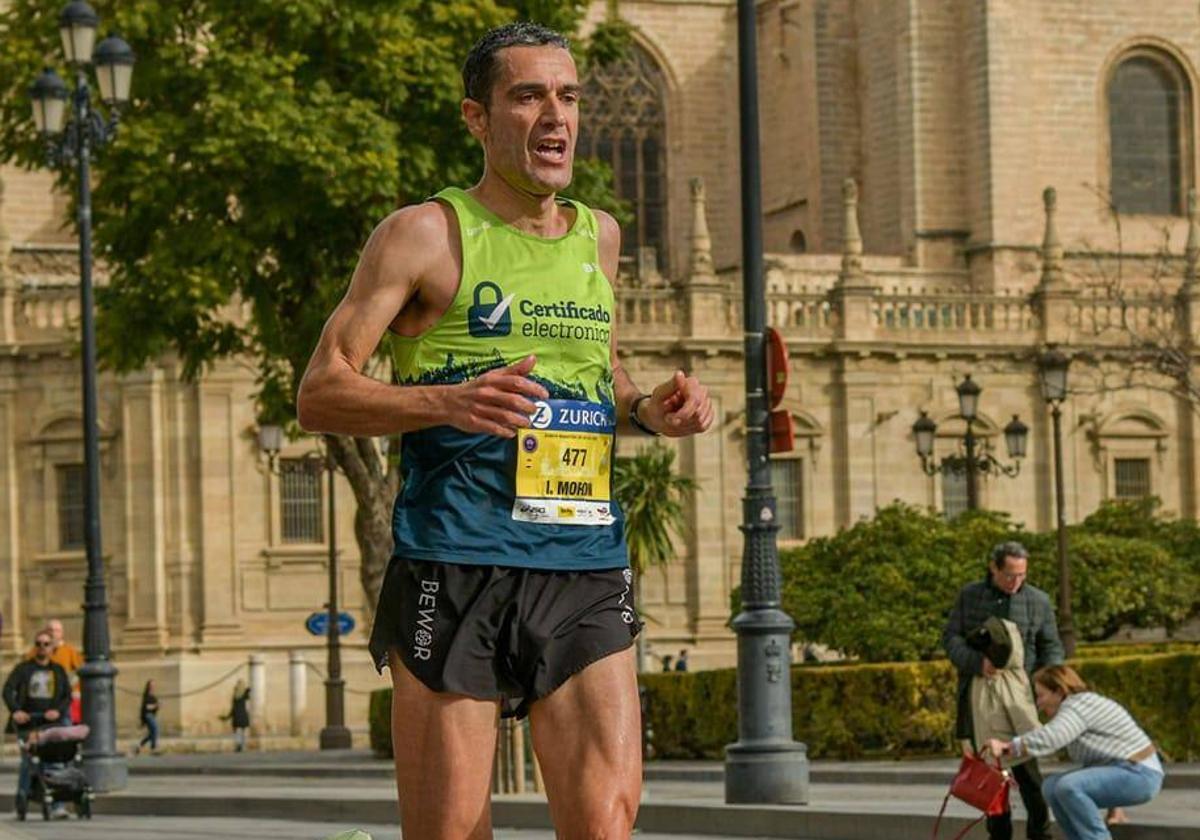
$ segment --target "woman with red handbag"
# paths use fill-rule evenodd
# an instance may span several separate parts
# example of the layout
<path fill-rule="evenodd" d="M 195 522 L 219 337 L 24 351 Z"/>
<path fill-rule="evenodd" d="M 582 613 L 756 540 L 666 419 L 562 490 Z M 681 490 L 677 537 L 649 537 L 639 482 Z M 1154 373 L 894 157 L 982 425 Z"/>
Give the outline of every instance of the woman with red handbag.
<path fill-rule="evenodd" d="M 1068 840 L 1106 840 L 1111 837 L 1101 810 L 1149 802 L 1161 790 L 1164 772 L 1152 740 L 1120 704 L 1091 690 L 1070 666 L 1058 665 L 1042 669 L 1033 675 L 1038 708 L 1051 720 L 1046 725 L 1008 741 L 991 738 L 987 745 L 992 754 L 1016 757 L 1052 755 L 1066 747 L 1072 759 L 1083 764 L 1082 768 L 1048 776 L 1043 785 L 1043 794 Z"/>

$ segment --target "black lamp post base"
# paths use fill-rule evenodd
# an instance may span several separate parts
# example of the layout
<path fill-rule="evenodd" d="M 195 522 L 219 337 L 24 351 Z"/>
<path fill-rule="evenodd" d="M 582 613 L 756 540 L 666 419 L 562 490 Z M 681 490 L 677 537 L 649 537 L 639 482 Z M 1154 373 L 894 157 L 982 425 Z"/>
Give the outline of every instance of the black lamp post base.
<path fill-rule="evenodd" d="M 95 793 L 106 793 L 123 789 L 127 786 L 128 778 L 128 772 L 127 763 L 124 756 L 119 754 L 89 754 L 85 752 L 82 767 L 82 771 L 89 785 Z"/>
<path fill-rule="evenodd" d="M 809 768 L 805 745 L 794 742 L 775 745 L 751 744 L 734 744 L 726 747 L 725 776 L 725 801 L 730 804 L 807 804 L 809 797 Z"/>
<path fill-rule="evenodd" d="M 319 745 L 321 750 L 350 749 L 352 745 L 351 731 L 346 726 L 326 726 L 319 732 Z"/>

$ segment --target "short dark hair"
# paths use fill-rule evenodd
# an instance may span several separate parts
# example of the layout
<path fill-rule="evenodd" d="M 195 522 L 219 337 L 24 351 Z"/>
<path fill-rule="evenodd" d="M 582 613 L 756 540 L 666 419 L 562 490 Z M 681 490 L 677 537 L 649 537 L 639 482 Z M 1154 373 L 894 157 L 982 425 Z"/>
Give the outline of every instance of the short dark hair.
<path fill-rule="evenodd" d="M 1020 542 L 1012 541 L 1007 541 L 996 545 L 991 552 L 991 563 L 998 569 L 1002 569 L 1005 565 L 1008 557 L 1014 557 L 1022 559 L 1028 559 L 1028 551 Z"/>
<path fill-rule="evenodd" d="M 570 42 L 564 35 L 541 24 L 519 21 L 493 28 L 484 34 L 469 52 L 462 68 L 462 76 L 466 97 L 487 106 L 497 73 L 496 54 L 503 49 L 516 46 L 553 46 L 569 50 Z"/>

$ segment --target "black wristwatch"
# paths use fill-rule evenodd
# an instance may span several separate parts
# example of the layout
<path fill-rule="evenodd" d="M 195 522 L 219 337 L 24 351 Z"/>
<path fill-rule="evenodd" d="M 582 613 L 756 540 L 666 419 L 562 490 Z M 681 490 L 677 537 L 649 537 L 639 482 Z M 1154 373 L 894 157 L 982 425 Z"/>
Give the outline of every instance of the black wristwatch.
<path fill-rule="evenodd" d="M 653 436 L 661 436 L 661 433 L 654 430 L 641 421 L 638 415 L 638 410 L 642 402 L 650 398 L 650 394 L 642 394 L 633 400 L 630 407 L 629 416 L 629 421 L 631 425 L 645 434 Z"/>

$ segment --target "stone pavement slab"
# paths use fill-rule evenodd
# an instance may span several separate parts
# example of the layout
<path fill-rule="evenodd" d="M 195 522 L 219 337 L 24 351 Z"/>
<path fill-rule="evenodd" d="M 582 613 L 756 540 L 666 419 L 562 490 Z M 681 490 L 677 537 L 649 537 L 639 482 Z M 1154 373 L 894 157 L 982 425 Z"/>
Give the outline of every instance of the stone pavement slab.
<path fill-rule="evenodd" d="M 398 840 L 399 834 L 396 825 L 367 825 L 305 822 L 290 820 L 242 819 L 223 817 L 200 819 L 185 817 L 131 817 L 99 817 L 89 822 L 71 821 L 67 822 L 8 824 L 0 820 L 0 840 L 232 840 L 325 840 L 338 832 L 354 828 L 367 832 L 373 840 Z M 554 840 L 554 832 L 546 830 L 501 829 L 495 831 L 495 840 Z M 638 833 L 637 840 L 686 840 L 688 836 Z"/>
<path fill-rule="evenodd" d="M 640 830 L 682 836 L 788 837 L 815 840 L 864 840 L 871 837 L 892 840 L 926 840 L 946 789 L 943 785 L 814 784 L 809 806 L 725 806 L 721 781 L 647 781 L 638 823 Z M 264 772 L 258 775 L 223 777 L 215 775 L 131 775 L 131 785 L 124 791 L 103 796 L 96 801 L 97 817 L 143 816 L 209 818 L 214 816 L 354 825 L 387 825 L 396 821 L 397 808 L 393 786 L 389 779 L 364 779 L 296 778 Z M 1200 816 L 1194 791 L 1166 791 L 1149 805 L 1129 810 L 1134 824 L 1122 827 L 1116 836 L 1130 840 L 1200 840 Z M 545 800 L 538 794 L 496 796 L 492 807 L 496 826 L 520 829 L 550 829 L 550 822 Z M 974 816 L 966 806 L 953 801 L 945 828 L 949 837 Z M 11 796 L 0 797 L 0 810 L 11 810 Z"/>
<path fill-rule="evenodd" d="M 641 831 L 686 836 L 791 837 L 812 840 L 926 840 L 958 761 L 812 762 L 812 797 L 809 806 L 729 806 L 724 803 L 723 770 L 719 762 L 656 762 L 648 764 L 638 825 Z M 372 758 L 366 751 L 311 752 L 141 756 L 130 760 L 130 785 L 125 791 L 103 796 L 96 803 L 97 814 L 107 819 L 147 817 L 193 820 L 219 816 L 250 820 L 292 820 L 315 824 L 340 825 L 395 825 L 397 811 L 391 761 Z M 1119 828 L 1114 836 L 1128 840 L 1200 840 L 1200 767 L 1172 764 L 1167 779 L 1177 781 L 1150 804 L 1130 811 L 1133 824 Z M 549 830 L 550 820 L 544 797 L 532 794 L 496 796 L 492 818 L 497 826 L 526 830 Z M 952 801 L 945 830 L 950 837 L 974 815 L 967 807 Z M 15 762 L 0 762 L 0 777 L 15 778 Z M 0 813 L 11 810 L 11 794 L 0 796 Z M 1022 818 L 1019 797 L 1015 797 L 1018 820 Z"/>

